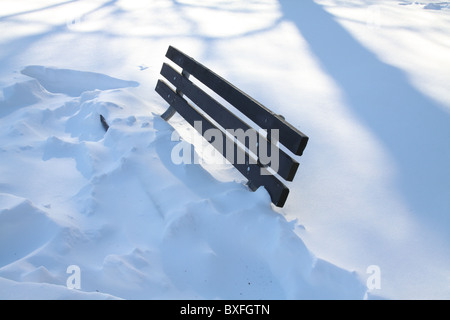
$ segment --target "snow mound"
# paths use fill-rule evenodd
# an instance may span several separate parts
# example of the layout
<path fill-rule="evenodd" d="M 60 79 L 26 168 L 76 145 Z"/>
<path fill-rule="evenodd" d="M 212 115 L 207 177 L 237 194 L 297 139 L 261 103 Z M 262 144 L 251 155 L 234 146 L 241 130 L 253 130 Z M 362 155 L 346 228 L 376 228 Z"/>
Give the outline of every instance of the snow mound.
<path fill-rule="evenodd" d="M 5 116 L 14 111 L 15 109 L 30 105 L 32 105 L 42 101 L 52 96 L 52 95 L 43 88 L 38 81 L 33 79 L 23 82 L 16 83 L 3 89 L 2 91 L 3 95 L 3 99 L 0 102 L 0 117 Z"/>
<path fill-rule="evenodd" d="M 294 231 L 297 221 L 289 222 L 271 207 L 269 194 L 262 188 L 253 194 L 240 182 L 220 182 L 200 165 L 175 165 L 171 159 L 171 151 L 179 141 L 170 141 L 174 128 L 146 109 L 146 103 L 136 98 L 130 88 L 137 83 L 111 78 L 105 75 L 39 66 L 28 66 L 22 72 L 37 79 L 16 84 L 16 88 L 25 87 L 35 99 L 21 100 L 19 95 L 9 95 L 10 106 L 16 106 L 7 117 L 0 118 L 1 171 L 0 186 L 6 193 L 0 194 L 0 298 L 43 298 L 108 299 L 114 297 L 130 299 L 236 299 L 363 298 L 367 290 L 356 273 L 342 269 L 315 256 Z M 66 289 L 67 268 L 74 265 L 81 270 L 79 291 Z M 107 132 L 101 126 L 99 115 L 104 115 L 110 126 Z M 21 132 L 12 137 L 11 130 Z M 63 93 L 56 100 L 54 93 Z M 20 104 L 24 112 L 16 107 Z"/>
<path fill-rule="evenodd" d="M 79 96 L 86 91 L 92 91 L 96 89 L 103 90 L 130 87 L 135 87 L 139 85 L 136 81 L 127 81 L 115 78 L 99 73 L 81 71 L 66 69 L 61 69 L 34 65 L 25 67 L 21 72 L 25 75 L 32 77 L 39 81 L 42 86 L 52 93 L 63 93 L 72 96 Z"/>
<path fill-rule="evenodd" d="M 0 210 L 0 267 L 7 265 L 15 260 L 19 260 L 42 247 L 55 236 L 58 230 L 57 226 L 44 212 L 39 209 L 28 200 L 11 195 L 2 193 L 0 196 L 0 203 L 2 208 Z"/>

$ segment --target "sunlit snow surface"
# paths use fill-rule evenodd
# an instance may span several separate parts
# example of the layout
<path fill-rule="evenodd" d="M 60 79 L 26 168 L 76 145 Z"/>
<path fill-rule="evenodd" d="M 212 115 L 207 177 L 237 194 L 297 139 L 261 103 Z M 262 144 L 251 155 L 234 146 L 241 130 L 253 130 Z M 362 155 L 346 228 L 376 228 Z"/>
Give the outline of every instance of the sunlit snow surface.
<path fill-rule="evenodd" d="M 299 299 L 450 299 L 450 217 L 450 11 L 448 2 L 294 0 L 228 1 L 161 0 L 155 1 L 1 1 L 0 5 L 0 118 L 0 299 Z M 172 45 L 197 59 L 285 118 L 310 137 L 297 174 L 284 209 L 274 208 L 264 188 L 251 193 L 232 166 L 211 163 L 176 165 L 172 160 L 174 130 L 190 142 L 192 130 L 177 116 L 166 123 L 159 116 L 167 106 L 154 90 L 167 46 Z M 69 289 L 70 266 L 80 267 L 80 289 Z M 102 114 L 110 126 L 106 133 L 99 121 Z"/>

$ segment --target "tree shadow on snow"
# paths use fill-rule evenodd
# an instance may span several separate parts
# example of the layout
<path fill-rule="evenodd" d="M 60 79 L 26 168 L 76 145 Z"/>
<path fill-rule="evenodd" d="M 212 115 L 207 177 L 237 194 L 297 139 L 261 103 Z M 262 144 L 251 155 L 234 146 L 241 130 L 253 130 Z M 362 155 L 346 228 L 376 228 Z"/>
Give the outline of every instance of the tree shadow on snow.
<path fill-rule="evenodd" d="M 64 6 L 64 5 L 79 1 L 80 0 L 68 0 L 68 1 L 56 3 L 54 4 L 38 8 L 24 11 L 11 14 L 2 16 L 0 16 L 0 21 L 9 19 L 29 14 L 43 11 L 51 9 L 58 7 Z"/>
<path fill-rule="evenodd" d="M 109 10 L 114 13 L 117 11 L 116 4 L 118 0 L 112 0 L 101 2 L 96 6 L 82 14 L 73 15 L 69 14 L 65 22 L 58 24 L 53 24 L 47 21 L 41 21 L 27 20 L 27 15 L 39 12 L 45 12 L 49 15 L 52 10 L 73 4 L 80 0 L 69 0 L 38 8 L 7 15 L 0 16 L 0 22 L 7 22 L 21 26 L 29 24 L 31 26 L 36 25 L 40 25 L 42 31 L 31 33 L 27 33 L 22 36 L 14 37 L 10 40 L 2 44 L 2 50 L 0 53 L 0 73 L 2 69 L 12 64 L 21 54 L 26 52 L 38 42 L 66 33 L 70 32 L 73 26 L 72 23 L 77 23 L 80 21 L 73 21 L 85 19 L 89 16 L 103 10 Z M 61 52 L 61 54 L 66 54 L 66 52 Z"/>
<path fill-rule="evenodd" d="M 397 187 L 404 197 L 412 213 L 423 222 L 430 223 L 432 228 L 445 236 L 448 232 L 447 227 L 450 223 L 449 215 L 450 211 L 450 116 L 436 102 L 425 96 L 412 86 L 402 71 L 379 60 L 376 56 L 357 41 L 326 11 L 312 0 L 304 1 L 279 0 L 284 18 L 293 22 L 309 45 L 312 52 L 319 60 L 321 65 L 340 87 L 351 110 L 384 146 L 394 160 L 397 170 Z"/>

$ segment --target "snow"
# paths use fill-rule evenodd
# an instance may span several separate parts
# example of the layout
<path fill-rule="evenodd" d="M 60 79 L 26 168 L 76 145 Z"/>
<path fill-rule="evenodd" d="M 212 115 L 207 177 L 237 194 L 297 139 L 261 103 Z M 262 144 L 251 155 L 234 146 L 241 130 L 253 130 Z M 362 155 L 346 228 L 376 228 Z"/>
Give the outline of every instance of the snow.
<path fill-rule="evenodd" d="M 5 0 L 0 3 L 1 48 L 0 69 L 0 299 L 450 299 L 450 118 L 449 3 L 438 1 L 274 0 L 236 1 L 159 0 L 146 2 L 135 0 L 56 1 Z M 170 152 L 181 143 L 177 137 L 196 144 L 192 131 L 178 115 L 167 123 L 158 116 L 168 107 L 154 90 L 166 49 L 170 44 L 189 54 L 279 114 L 311 138 L 294 181 L 288 184 L 290 195 L 284 208 L 274 208 L 265 189 L 250 192 L 232 165 L 214 163 L 206 154 L 201 164 L 174 164 Z M 79 288 L 70 288 L 71 266 L 79 267 Z M 106 133 L 99 120 L 102 114 L 110 126 Z"/>

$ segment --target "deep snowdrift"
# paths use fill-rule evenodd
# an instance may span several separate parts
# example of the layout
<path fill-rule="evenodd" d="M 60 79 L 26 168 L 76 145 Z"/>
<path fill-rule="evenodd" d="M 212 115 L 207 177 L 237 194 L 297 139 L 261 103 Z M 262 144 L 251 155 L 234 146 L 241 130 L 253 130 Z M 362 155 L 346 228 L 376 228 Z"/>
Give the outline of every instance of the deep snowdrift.
<path fill-rule="evenodd" d="M 67 299 L 168 299 L 191 298 L 199 299 L 400 298 L 450 298 L 449 250 L 450 206 L 450 60 L 450 19 L 448 2 L 296 0 L 221 1 L 169 0 L 22 1 L 4 0 L 0 4 L 1 43 L 0 62 L 0 298 Z M 167 106 L 154 91 L 167 46 L 173 45 L 202 62 L 287 119 L 310 137 L 285 208 L 274 208 L 265 189 L 249 192 L 232 166 L 205 162 L 201 165 L 175 165 L 170 156 L 179 135 L 188 142 L 192 132 L 178 116 L 165 123 L 159 116 Z M 99 120 L 102 114 L 110 126 L 106 133 Z M 79 278 L 73 278 L 72 270 L 80 270 Z M 79 289 L 69 289 L 73 283 L 81 284 Z"/>
<path fill-rule="evenodd" d="M 122 298 L 213 298 L 232 299 L 363 298 L 366 290 L 355 275 L 315 257 L 293 231 L 294 225 L 272 210 L 267 193 L 262 189 L 255 193 L 250 192 L 239 182 L 224 183 L 216 180 L 199 165 L 172 165 L 171 152 L 176 142 L 171 142 L 172 128 L 157 116 L 136 117 L 128 111 L 127 105 L 138 103 L 129 91 L 112 88 L 135 84 L 97 74 L 32 66 L 22 72 L 37 79 L 18 83 L 4 90 L 5 102 L 16 108 L 15 101 L 22 107 L 1 119 L 2 184 L 0 221 L 1 228 L 1 276 L 21 283 L 23 287 L 21 295 L 17 283 L 5 280 L 2 284 L 2 297 L 40 298 L 39 292 L 44 291 L 44 297 L 72 297 L 67 292 L 54 286 L 38 286 L 29 283 L 46 283 L 65 286 L 67 277 L 66 268 L 72 265 L 80 266 L 82 291 L 99 292 Z M 71 98 L 53 94 L 45 89 L 52 83 L 53 93 L 81 91 L 79 86 L 100 87 L 104 90 L 84 91 L 79 97 Z M 99 120 L 100 113 L 111 125 L 106 134 Z M 85 298 L 110 297 L 86 294 Z M 85 297 L 76 292 L 74 298 Z"/>

